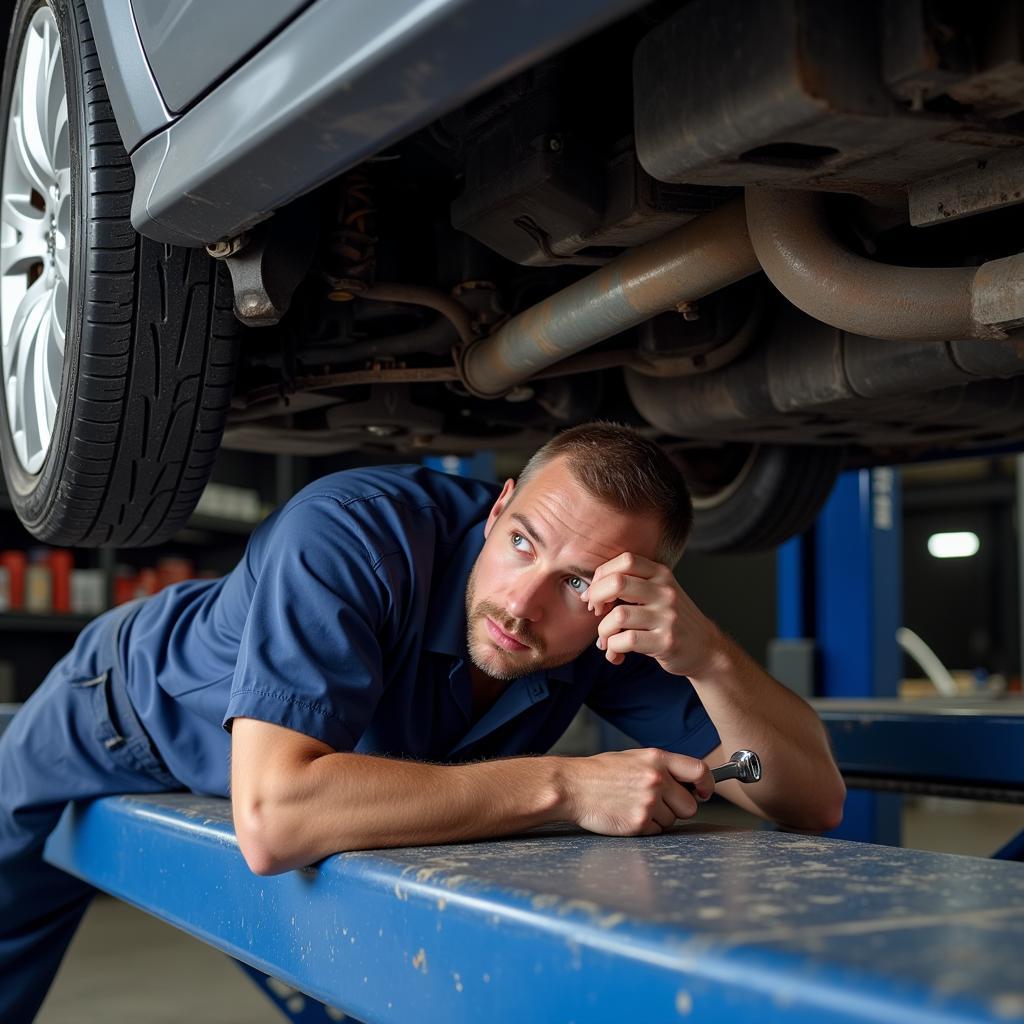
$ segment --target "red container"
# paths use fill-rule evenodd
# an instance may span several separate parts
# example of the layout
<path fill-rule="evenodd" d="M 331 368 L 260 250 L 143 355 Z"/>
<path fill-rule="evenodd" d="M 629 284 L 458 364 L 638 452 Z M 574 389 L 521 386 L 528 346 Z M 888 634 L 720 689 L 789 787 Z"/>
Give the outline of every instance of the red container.
<path fill-rule="evenodd" d="M 138 580 L 135 573 L 129 569 L 118 569 L 115 574 L 113 585 L 113 600 L 115 605 L 119 605 L 132 601 L 137 595 Z"/>
<path fill-rule="evenodd" d="M 24 606 L 25 574 L 27 559 L 25 552 L 17 549 L 0 550 L 0 563 L 9 571 L 10 607 L 12 611 L 22 610 Z"/>
<path fill-rule="evenodd" d="M 191 560 L 177 557 L 166 557 L 160 559 L 157 563 L 156 569 L 158 573 L 161 587 L 184 581 L 195 577 L 195 566 Z"/>
<path fill-rule="evenodd" d="M 150 596 L 158 592 L 161 586 L 158 572 L 155 568 L 147 567 L 140 570 L 137 576 L 136 595 L 140 597 Z"/>
<path fill-rule="evenodd" d="M 56 613 L 69 613 L 71 609 L 70 582 L 71 572 L 74 566 L 74 558 L 72 552 L 66 549 L 54 549 L 49 552 L 49 561 L 53 580 L 52 599 L 52 610 Z"/>

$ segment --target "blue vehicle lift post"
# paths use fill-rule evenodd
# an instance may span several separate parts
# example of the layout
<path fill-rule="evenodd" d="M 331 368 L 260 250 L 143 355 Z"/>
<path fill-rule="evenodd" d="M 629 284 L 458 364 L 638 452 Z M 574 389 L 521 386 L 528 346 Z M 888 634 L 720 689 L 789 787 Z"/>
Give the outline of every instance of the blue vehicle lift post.
<path fill-rule="evenodd" d="M 814 696 L 834 698 L 873 698 L 897 696 L 902 656 L 894 636 L 902 618 L 900 496 L 898 473 L 889 467 L 848 472 L 841 475 L 813 529 L 780 547 L 777 556 L 777 630 L 780 641 L 814 640 Z M 900 843 L 900 796 L 850 789 L 843 824 L 831 833 L 834 837 L 895 845 Z"/>

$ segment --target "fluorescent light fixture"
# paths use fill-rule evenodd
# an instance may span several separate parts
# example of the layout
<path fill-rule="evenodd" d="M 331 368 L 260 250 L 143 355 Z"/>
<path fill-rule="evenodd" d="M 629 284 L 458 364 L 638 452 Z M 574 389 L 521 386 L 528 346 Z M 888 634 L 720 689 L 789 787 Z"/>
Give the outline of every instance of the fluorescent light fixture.
<path fill-rule="evenodd" d="M 979 549 L 980 544 L 978 536 L 972 532 L 949 532 L 933 534 L 929 538 L 927 544 L 929 553 L 935 558 L 963 558 L 975 555 Z"/>

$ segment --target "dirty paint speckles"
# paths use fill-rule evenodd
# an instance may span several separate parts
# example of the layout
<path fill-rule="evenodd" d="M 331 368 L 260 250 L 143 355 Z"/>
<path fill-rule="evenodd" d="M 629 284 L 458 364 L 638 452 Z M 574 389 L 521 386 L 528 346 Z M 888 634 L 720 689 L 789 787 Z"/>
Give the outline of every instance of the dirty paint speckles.
<path fill-rule="evenodd" d="M 620 1006 L 626 992 L 636 1019 L 740 1019 L 770 1024 L 836 1019 L 838 1007 L 849 1021 L 1024 1021 L 1019 952 L 1024 946 L 1024 871 L 1019 864 L 872 846 L 768 831 L 744 831 L 689 822 L 654 837 L 605 838 L 563 825 L 497 841 L 368 851 L 329 857 L 314 870 L 260 878 L 250 873 L 237 849 L 227 802 L 180 795 L 99 801 L 68 814 L 46 848 L 49 861 L 145 908 L 231 953 L 272 969 L 286 983 L 366 1020 L 485 1020 L 492 1024 L 593 1019 L 587 1008 Z"/>

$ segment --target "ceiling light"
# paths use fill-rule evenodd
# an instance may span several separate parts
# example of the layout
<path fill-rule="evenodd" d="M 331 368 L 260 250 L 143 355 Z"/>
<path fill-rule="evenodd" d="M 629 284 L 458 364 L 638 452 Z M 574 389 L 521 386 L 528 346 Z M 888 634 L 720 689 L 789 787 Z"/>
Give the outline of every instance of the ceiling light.
<path fill-rule="evenodd" d="M 979 549 L 980 544 L 978 536 L 972 532 L 950 532 L 946 533 L 937 533 L 930 536 L 927 543 L 929 553 L 935 558 L 963 558 L 975 555 Z"/>

